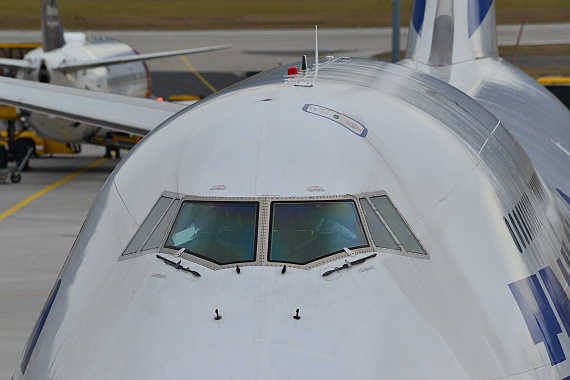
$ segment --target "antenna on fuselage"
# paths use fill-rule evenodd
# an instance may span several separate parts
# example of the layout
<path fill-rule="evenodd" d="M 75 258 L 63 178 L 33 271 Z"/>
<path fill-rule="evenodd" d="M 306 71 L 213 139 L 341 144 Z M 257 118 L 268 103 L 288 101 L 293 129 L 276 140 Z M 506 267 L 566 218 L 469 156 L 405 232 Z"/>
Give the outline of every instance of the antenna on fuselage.
<path fill-rule="evenodd" d="M 318 61 L 319 57 L 318 48 L 318 27 L 319 26 L 315 25 L 315 70 L 317 74 L 318 72 Z"/>
<path fill-rule="evenodd" d="M 315 74 L 313 80 L 313 85 L 316 81 L 316 80 L 318 72 L 318 67 L 319 63 L 318 61 L 319 57 L 318 50 L 318 27 L 319 26 L 315 25 Z"/>
<path fill-rule="evenodd" d="M 315 34 L 316 32 L 315 41 L 315 71 L 314 76 L 312 82 L 304 81 L 295 82 L 295 86 L 302 87 L 313 87 L 314 83 L 316 82 L 316 78 L 318 73 L 318 33 L 317 25 L 315 25 Z M 303 54 L 301 64 L 301 72 L 304 78 L 307 78 L 308 72 L 308 65 L 307 56 Z"/>

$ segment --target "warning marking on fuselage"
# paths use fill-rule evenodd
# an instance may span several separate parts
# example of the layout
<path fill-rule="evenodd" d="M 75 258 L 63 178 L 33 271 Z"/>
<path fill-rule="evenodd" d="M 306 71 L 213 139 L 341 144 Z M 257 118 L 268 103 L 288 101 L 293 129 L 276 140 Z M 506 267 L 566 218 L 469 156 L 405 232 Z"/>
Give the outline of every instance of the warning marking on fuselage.
<path fill-rule="evenodd" d="M 331 109 L 322 106 L 311 104 L 305 104 L 302 109 L 306 112 L 309 113 L 326 118 L 344 127 L 355 134 L 361 137 L 366 137 L 368 130 L 362 124 L 351 118 L 341 113 Z"/>

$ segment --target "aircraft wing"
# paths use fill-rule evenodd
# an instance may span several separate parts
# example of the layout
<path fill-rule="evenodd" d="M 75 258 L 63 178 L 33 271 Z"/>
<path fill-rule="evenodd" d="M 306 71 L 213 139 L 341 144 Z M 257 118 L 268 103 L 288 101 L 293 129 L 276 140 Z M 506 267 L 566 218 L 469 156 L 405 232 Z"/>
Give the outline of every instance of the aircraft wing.
<path fill-rule="evenodd" d="M 218 45 L 208 47 L 196 48 L 162 52 L 154 53 L 131 55 L 133 56 L 116 57 L 104 59 L 82 61 L 74 63 L 65 63 L 51 69 L 56 70 L 66 73 L 80 70 L 93 68 L 140 61 L 175 56 L 191 54 L 212 51 L 231 48 L 233 45 Z"/>
<path fill-rule="evenodd" d="M 145 135 L 165 120 L 186 107 L 186 105 L 158 101 L 66 87 L 9 78 L 0 77 L 0 103 L 32 111 L 56 116 L 113 130 L 140 135 Z"/>
<path fill-rule="evenodd" d="M 32 66 L 28 61 L 24 60 L 16 59 L 4 58 L 0 58 L 0 66 L 1 68 L 5 68 L 11 70 L 18 70 L 31 71 L 35 69 L 37 67 Z"/>

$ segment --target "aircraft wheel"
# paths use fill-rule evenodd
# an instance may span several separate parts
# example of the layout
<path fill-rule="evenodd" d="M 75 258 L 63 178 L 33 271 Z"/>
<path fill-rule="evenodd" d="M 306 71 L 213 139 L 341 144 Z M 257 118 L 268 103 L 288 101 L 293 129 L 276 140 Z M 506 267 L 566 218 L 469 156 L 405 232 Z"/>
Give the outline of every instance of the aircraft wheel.
<path fill-rule="evenodd" d="M 3 169 L 7 167 L 8 159 L 6 149 L 3 145 L 0 145 L 0 169 Z"/>
<path fill-rule="evenodd" d="M 21 176 L 19 173 L 15 172 L 14 171 L 11 175 L 11 179 L 12 183 L 18 183 L 20 182 L 22 177 Z"/>
<path fill-rule="evenodd" d="M 19 139 L 16 143 L 16 149 L 15 156 L 18 168 L 27 154 L 29 148 L 32 147 L 35 151 L 35 144 L 33 140 L 29 139 Z M 27 161 L 21 171 L 27 171 L 29 168 L 29 160 Z"/>

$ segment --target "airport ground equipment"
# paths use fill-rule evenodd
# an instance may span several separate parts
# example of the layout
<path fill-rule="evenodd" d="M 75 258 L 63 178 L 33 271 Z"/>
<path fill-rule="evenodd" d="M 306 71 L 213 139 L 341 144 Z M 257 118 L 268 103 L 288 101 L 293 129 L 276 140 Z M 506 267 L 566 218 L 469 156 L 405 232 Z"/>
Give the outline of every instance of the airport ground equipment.
<path fill-rule="evenodd" d="M 0 105 L 0 122 L 5 123 L 6 128 L 0 131 L 0 183 L 6 183 L 9 176 L 12 183 L 19 183 L 21 180 L 21 172 L 29 169 L 29 159 L 34 155 L 72 154 L 80 152 L 81 148 L 80 144 L 66 144 L 39 137 L 33 131 L 22 128 L 21 118 L 14 107 Z M 9 162 L 15 162 L 15 168 L 8 168 Z"/>
<path fill-rule="evenodd" d="M 22 161 L 18 164 L 16 168 L 10 169 L 6 167 L 1 169 L 0 170 L 0 184 L 3 184 L 7 183 L 8 175 L 12 183 L 19 183 L 22 177 L 20 173 L 24 170 L 24 166 L 27 165 L 29 159 L 33 152 L 33 147 L 28 147 L 24 157 Z"/>
<path fill-rule="evenodd" d="M 570 108 L 570 77 L 560 76 L 549 76 L 543 77 L 537 79 L 538 82 L 546 87 L 550 91 L 568 108 Z"/>

